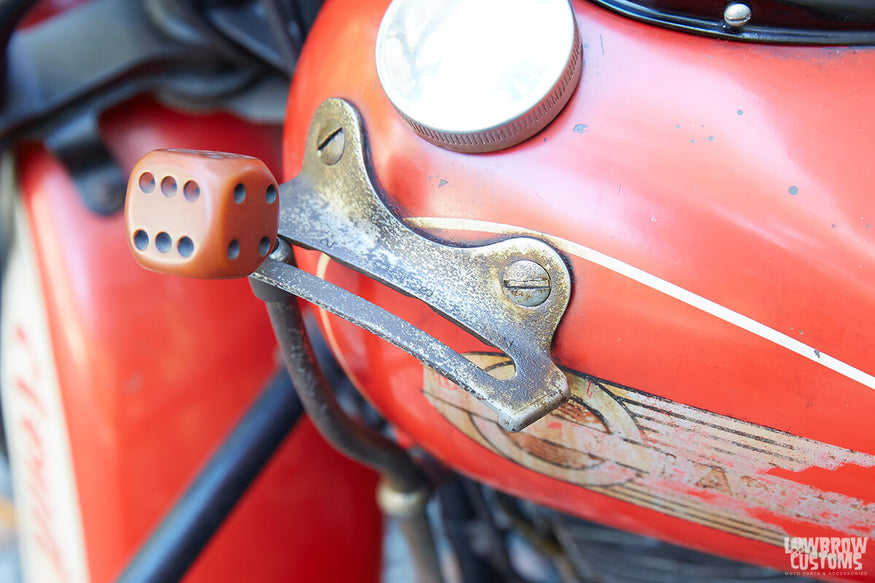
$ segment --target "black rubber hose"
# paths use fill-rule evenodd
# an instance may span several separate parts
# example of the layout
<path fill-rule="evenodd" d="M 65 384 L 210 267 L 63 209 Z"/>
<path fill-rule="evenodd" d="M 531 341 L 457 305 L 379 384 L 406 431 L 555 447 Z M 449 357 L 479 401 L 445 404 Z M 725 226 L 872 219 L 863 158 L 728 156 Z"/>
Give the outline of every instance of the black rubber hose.
<path fill-rule="evenodd" d="M 305 409 L 314 424 L 323 436 L 340 452 L 355 460 L 380 472 L 392 488 L 400 492 L 412 492 L 427 486 L 427 478 L 401 447 L 381 434 L 354 421 L 342 409 L 336 399 L 330 386 L 318 365 L 304 326 L 297 298 L 287 293 L 255 280 L 249 280 L 256 295 L 265 302 L 287 368 Z"/>

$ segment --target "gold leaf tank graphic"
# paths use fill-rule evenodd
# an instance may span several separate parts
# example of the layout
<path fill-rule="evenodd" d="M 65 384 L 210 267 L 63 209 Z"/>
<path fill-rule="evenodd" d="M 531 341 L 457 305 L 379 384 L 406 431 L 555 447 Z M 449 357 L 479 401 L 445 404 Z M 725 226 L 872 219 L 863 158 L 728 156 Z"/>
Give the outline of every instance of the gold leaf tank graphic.
<path fill-rule="evenodd" d="M 776 467 L 796 473 L 812 467 L 832 470 L 846 464 L 875 467 L 875 457 L 710 412 L 572 371 L 565 370 L 571 390 L 570 399 L 557 410 L 518 433 L 510 434 L 500 428 L 495 414 L 474 397 L 425 367 L 422 392 L 446 419 L 478 444 L 532 471 L 659 512 L 780 547 L 787 532 L 756 517 L 760 510 L 798 520 L 802 516 L 813 525 L 829 527 L 850 535 L 871 536 L 875 533 L 875 505 L 847 496 L 824 491 L 768 473 Z M 507 378 L 513 374 L 512 362 L 501 353 L 470 353 L 465 356 L 497 378 Z"/>

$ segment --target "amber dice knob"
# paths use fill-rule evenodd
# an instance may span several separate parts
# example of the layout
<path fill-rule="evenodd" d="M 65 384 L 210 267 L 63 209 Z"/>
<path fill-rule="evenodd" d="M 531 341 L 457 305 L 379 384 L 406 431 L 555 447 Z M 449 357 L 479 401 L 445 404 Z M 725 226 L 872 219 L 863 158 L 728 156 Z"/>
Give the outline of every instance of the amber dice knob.
<path fill-rule="evenodd" d="M 136 260 L 145 268 L 165 273 L 201 278 L 229 278 L 246 276 L 255 271 L 276 243 L 279 205 L 277 183 L 264 163 L 253 157 L 215 152 L 188 150 L 154 150 L 140 159 L 132 171 L 128 186 L 125 212 L 128 240 Z"/>

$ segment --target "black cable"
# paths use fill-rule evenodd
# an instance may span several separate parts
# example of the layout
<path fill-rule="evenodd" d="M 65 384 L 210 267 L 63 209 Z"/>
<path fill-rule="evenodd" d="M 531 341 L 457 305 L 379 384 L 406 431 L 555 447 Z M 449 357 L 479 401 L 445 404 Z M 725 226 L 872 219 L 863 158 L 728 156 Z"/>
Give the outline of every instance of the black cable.
<path fill-rule="evenodd" d="M 264 301 L 287 368 L 300 397 L 302 403 L 312 421 L 320 432 L 338 451 L 380 472 L 393 488 L 400 492 L 414 492 L 427 485 L 427 478 L 401 447 L 381 434 L 352 420 L 340 407 L 327 380 L 319 367 L 304 326 L 297 298 L 283 291 L 256 280 L 249 280 L 257 296 Z"/>

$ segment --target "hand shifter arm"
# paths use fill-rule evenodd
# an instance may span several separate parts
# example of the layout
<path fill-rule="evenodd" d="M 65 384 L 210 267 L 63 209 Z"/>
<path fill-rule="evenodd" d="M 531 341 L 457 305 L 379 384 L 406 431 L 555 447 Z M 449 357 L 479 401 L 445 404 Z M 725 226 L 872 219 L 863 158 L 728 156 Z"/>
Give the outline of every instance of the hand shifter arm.
<path fill-rule="evenodd" d="M 329 99 L 316 110 L 310 129 L 302 171 L 294 180 L 279 187 L 278 235 L 292 243 L 321 251 L 339 262 L 408 295 L 417 297 L 443 316 L 511 357 L 516 372 L 509 380 L 496 379 L 447 346 L 417 328 L 365 300 L 283 262 L 267 258 L 251 277 L 293 293 L 361 326 L 402 348 L 483 401 L 498 414 L 502 426 L 510 432 L 521 429 L 559 406 L 569 394 L 565 376 L 552 360 L 550 350 L 553 336 L 570 298 L 570 274 L 558 253 L 542 241 L 522 236 L 483 246 L 461 247 L 438 243 L 411 230 L 385 206 L 368 171 L 362 123 L 355 109 L 343 100 Z M 243 231 L 230 234 L 220 226 L 227 214 L 252 213 L 252 218 L 263 212 L 268 224 L 276 210 L 274 204 L 232 203 L 238 184 L 262 197 L 268 180 L 241 177 L 239 173 L 222 177 L 214 187 L 201 180 L 206 206 L 220 206 L 226 211 L 197 214 L 204 225 L 197 236 L 187 235 L 194 248 L 187 258 L 174 258 L 175 267 L 148 265 L 154 268 L 190 275 L 210 276 L 199 258 L 200 246 L 225 251 L 231 236 L 242 243 Z M 138 214 L 141 201 L 155 195 L 138 191 L 140 176 L 147 172 L 146 159 L 135 168 L 129 188 L 128 227 L 132 248 L 138 259 L 157 254 L 148 241 L 143 249 L 137 248 L 136 233 L 148 231 L 155 211 Z M 231 256 L 222 276 L 249 274 L 252 264 L 234 272 Z M 156 181 L 173 172 L 164 168 L 155 174 Z M 239 255 L 253 257 L 240 245 Z"/>

